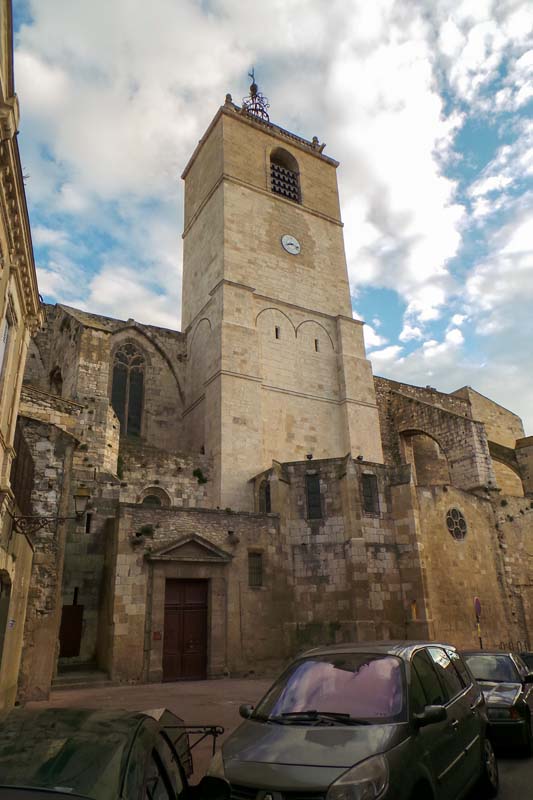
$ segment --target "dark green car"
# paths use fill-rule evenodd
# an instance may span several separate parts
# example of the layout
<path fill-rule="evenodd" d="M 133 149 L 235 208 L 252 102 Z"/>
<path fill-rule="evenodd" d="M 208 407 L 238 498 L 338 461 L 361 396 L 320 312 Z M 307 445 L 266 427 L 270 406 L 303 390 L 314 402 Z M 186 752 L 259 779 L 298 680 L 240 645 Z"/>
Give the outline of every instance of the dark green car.
<path fill-rule="evenodd" d="M 182 720 L 167 710 L 140 712 L 103 711 L 72 709 L 47 709 L 42 711 L 15 709 L 0 717 L 0 800 L 64 800 L 68 798 L 88 798 L 92 800 L 204 800 L 229 800 L 229 787 L 226 781 L 205 778 L 196 786 L 189 786 L 188 779 L 193 769 L 187 730 Z"/>
<path fill-rule="evenodd" d="M 241 706 L 241 714 L 246 720 L 226 741 L 210 765 L 208 774 L 230 780 L 232 800 L 393 800 L 460 800 L 477 784 L 480 797 L 496 797 L 498 790 L 498 768 L 487 732 L 487 717 L 483 694 L 452 645 L 429 643 L 367 643 L 313 649 L 295 659 L 256 707 Z"/>

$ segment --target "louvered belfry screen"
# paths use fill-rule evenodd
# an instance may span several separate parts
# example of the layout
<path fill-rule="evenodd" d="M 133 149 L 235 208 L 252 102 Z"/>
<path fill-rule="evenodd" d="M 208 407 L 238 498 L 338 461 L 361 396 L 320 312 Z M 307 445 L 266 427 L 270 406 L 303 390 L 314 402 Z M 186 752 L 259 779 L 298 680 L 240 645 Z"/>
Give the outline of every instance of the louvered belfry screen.
<path fill-rule="evenodd" d="M 300 202 L 300 193 L 298 173 L 295 172 L 274 162 L 271 162 L 271 187 L 272 191 L 281 195 L 295 202 Z"/>

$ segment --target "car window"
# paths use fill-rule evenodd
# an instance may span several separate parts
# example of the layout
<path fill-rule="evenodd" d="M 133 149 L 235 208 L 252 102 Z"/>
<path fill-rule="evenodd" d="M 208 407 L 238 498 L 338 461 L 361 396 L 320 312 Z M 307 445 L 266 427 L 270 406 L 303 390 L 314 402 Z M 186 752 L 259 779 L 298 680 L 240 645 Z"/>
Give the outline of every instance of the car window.
<path fill-rule="evenodd" d="M 521 654 L 520 654 L 523 661 L 526 665 L 528 669 L 529 672 L 533 671 L 533 654 L 531 653 L 523 653 Z"/>
<path fill-rule="evenodd" d="M 145 782 L 145 800 L 176 800 L 172 794 L 170 781 L 157 750 L 153 749 L 149 760 Z"/>
<path fill-rule="evenodd" d="M 164 766 L 172 787 L 174 798 L 180 797 L 184 789 L 184 783 L 177 753 L 165 734 L 161 732 L 158 737 L 157 746 L 157 752 Z"/>
<path fill-rule="evenodd" d="M 425 692 L 417 672 L 414 668 L 411 669 L 410 684 L 410 689 L 409 693 L 410 697 L 410 708 L 412 714 L 422 713 L 427 703 Z"/>
<path fill-rule="evenodd" d="M 412 665 L 417 674 L 423 688 L 427 705 L 442 705 L 447 701 L 442 687 L 432 663 L 429 658 L 428 654 L 424 651 L 418 651 L 414 656 L 412 660 Z"/>
<path fill-rule="evenodd" d="M 433 662 L 436 670 L 445 688 L 448 699 L 451 700 L 464 691 L 464 687 L 458 674 L 444 649 L 436 647 L 429 647 L 428 651 Z"/>
<path fill-rule="evenodd" d="M 524 661 L 518 655 L 514 655 L 513 660 L 521 676 L 522 680 L 525 678 L 529 671 Z"/>
<path fill-rule="evenodd" d="M 465 687 L 468 687 L 472 685 L 472 679 L 470 674 L 465 664 L 462 659 L 456 651 L 452 650 L 446 650 L 447 653 L 454 666 L 457 671 L 462 682 Z"/>
<path fill-rule="evenodd" d="M 509 655 L 489 654 L 478 653 L 474 654 L 464 654 L 464 658 L 470 670 L 476 679 L 480 681 L 509 682 L 521 682 L 521 678 L 513 661 Z"/>

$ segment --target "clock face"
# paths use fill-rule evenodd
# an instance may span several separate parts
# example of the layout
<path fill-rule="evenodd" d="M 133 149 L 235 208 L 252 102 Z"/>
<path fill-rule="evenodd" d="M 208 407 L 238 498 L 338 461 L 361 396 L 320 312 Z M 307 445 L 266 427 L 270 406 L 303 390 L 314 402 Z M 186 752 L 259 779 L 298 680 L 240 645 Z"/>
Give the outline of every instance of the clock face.
<path fill-rule="evenodd" d="M 289 234 L 286 234 L 281 237 L 281 243 L 284 249 L 290 254 L 294 255 L 298 255 L 301 251 L 301 247 L 299 241 L 293 236 Z"/>

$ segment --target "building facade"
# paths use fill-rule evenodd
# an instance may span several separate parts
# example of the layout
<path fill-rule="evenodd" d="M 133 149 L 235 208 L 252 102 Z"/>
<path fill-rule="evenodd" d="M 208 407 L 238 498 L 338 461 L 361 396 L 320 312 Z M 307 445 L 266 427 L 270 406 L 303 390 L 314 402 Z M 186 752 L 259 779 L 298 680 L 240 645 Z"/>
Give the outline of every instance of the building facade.
<path fill-rule="evenodd" d="M 20 413 L 34 457 L 49 458 L 55 502 L 63 502 L 73 486 L 83 485 L 91 492 L 91 509 L 52 541 L 38 541 L 42 554 L 31 579 L 36 588 L 27 619 L 19 698 L 45 697 L 55 677 L 75 668 L 98 670 L 116 681 L 140 682 L 268 672 L 306 645 L 328 642 L 392 638 L 442 638 L 466 647 L 477 645 L 474 596 L 482 602 L 482 631 L 487 645 L 527 644 L 531 639 L 533 496 L 533 441 L 515 415 L 466 386 L 451 395 L 375 377 L 365 354 L 361 323 L 352 318 L 334 161 L 316 139 L 307 141 L 278 127 L 261 114 L 235 106 L 228 95 L 186 166 L 182 332 L 103 317 L 64 306 L 46 306 L 46 323 L 32 340 Z M 36 619 L 48 619 L 46 643 Z M 35 650 L 48 654 L 36 665 Z"/>
<path fill-rule="evenodd" d="M 27 352 L 31 335 L 40 323 L 41 315 L 21 164 L 16 135 L 19 121 L 19 107 L 14 88 L 13 65 L 13 43 L 11 1 L 1 0 L 0 5 L 0 315 L 0 709 L 11 705 L 15 699 L 33 554 L 31 540 L 13 528 L 13 515 L 31 512 L 30 495 L 33 477 L 33 461 L 17 420 L 21 388 Z"/>

